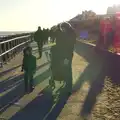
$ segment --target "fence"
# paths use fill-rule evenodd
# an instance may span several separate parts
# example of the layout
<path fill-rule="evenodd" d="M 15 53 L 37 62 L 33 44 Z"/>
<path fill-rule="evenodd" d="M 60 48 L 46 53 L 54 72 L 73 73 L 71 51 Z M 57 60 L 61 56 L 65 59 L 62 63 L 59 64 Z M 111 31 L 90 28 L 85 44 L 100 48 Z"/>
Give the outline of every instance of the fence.
<path fill-rule="evenodd" d="M 23 48 L 33 40 L 33 38 L 31 34 L 27 34 L 29 35 L 24 35 L 19 37 L 15 37 L 11 39 L 5 40 L 1 42 L 0 43 L 0 65 L 1 63 L 0 67 L 2 67 L 4 63 L 6 63 L 11 59 L 14 57 L 15 57 L 16 54 L 20 52 Z"/>

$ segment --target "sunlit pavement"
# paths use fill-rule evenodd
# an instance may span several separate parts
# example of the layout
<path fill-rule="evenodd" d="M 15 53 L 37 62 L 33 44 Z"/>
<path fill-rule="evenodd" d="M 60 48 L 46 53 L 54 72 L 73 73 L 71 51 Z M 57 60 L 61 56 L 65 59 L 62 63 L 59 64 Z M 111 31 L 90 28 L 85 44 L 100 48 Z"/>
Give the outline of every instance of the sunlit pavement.
<path fill-rule="evenodd" d="M 49 67 L 49 64 L 43 67 L 43 68 L 38 70 L 36 74 L 36 76 L 38 76 L 36 81 L 36 85 L 37 85 L 34 91 L 31 93 L 27 95 L 24 95 L 18 102 L 7 109 L 1 116 L 5 116 L 7 120 L 9 118 L 11 118 L 14 114 L 15 116 L 10 120 L 20 120 L 26 118 L 30 120 L 32 120 L 32 117 L 37 120 L 41 120 L 38 118 L 44 118 L 42 114 L 46 114 L 47 116 L 48 112 L 47 114 L 43 109 L 44 113 L 41 110 L 46 106 L 44 105 L 48 103 L 43 103 L 48 99 L 44 99 L 42 100 L 42 97 L 41 99 L 43 102 L 41 103 L 38 102 L 39 98 L 37 101 L 35 99 L 39 96 L 40 97 L 44 96 L 42 95 L 44 94 L 40 94 L 42 90 L 48 86 L 49 84 L 49 79 L 50 73 L 48 70 L 45 74 L 46 69 L 47 71 Z M 89 71 L 87 76 L 82 74 L 86 71 L 86 68 L 90 65 L 90 61 L 93 61 L 91 60 L 86 60 L 85 56 L 81 55 L 80 54 L 78 51 L 81 51 L 82 48 L 81 45 L 78 44 L 75 49 L 76 49 L 75 52 L 72 65 L 73 67 L 73 89 L 79 89 L 79 86 L 78 86 L 74 88 L 74 87 L 81 77 L 85 79 L 87 80 L 85 81 L 89 81 L 89 79 L 91 76 L 89 76 L 89 72 L 91 73 L 90 71 Z M 57 91 L 61 86 L 58 82 L 58 85 L 57 83 L 55 91 Z M 45 54 L 43 54 L 44 58 L 43 56 L 40 62 L 44 61 L 46 58 Z M 86 84 L 86 90 L 84 87 L 84 92 L 87 93 L 88 89 L 87 90 L 88 86 Z M 65 115 L 67 112 L 64 108 L 60 116 L 61 116 L 64 111 Z M 92 75 L 93 76 L 96 77 L 95 71 Z M 29 103 L 35 100 L 36 101 L 30 104 L 27 103 Z M 52 110 L 54 106 L 55 108 L 55 104 L 50 107 L 51 108 L 52 106 Z M 22 112 L 19 111 L 25 108 Z M 28 104 L 28 106 L 26 108 L 24 107 Z M 16 112 L 20 112 L 19 113 L 15 115 Z M 94 69 L 96 69 L 95 65 L 93 68 Z M 62 120 L 59 116 L 58 119 Z M 79 99 L 75 96 L 72 97 L 76 97 L 74 98 Z M 57 98 L 55 98 L 55 101 L 57 101 Z M 98 65 L 97 67 L 99 69 L 100 69 Z M 36 107 L 34 108 L 32 110 L 32 107 Z M 69 101 L 68 99 L 68 103 L 69 105 Z M 51 110 L 50 108 L 49 113 Z M 44 75 L 42 75 L 43 72 Z M 66 118 L 65 120 L 68 118 L 64 117 Z M 40 73 L 41 75 L 39 76 Z M 35 112 L 37 113 L 32 113 Z M 50 92 L 49 90 L 48 92 Z M 31 108 L 30 106 L 31 104 Z M 39 105 L 39 109 L 38 107 Z M 38 112 L 39 110 L 39 114 Z M 40 82 L 41 81 L 43 82 Z"/>

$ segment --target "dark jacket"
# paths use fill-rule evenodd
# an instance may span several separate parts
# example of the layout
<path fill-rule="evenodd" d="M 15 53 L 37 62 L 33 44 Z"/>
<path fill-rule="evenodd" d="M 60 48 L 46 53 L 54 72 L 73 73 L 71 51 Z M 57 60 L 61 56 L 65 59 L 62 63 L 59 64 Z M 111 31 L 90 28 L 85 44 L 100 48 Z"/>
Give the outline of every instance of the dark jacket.
<path fill-rule="evenodd" d="M 42 42 L 43 40 L 43 34 L 42 30 L 37 30 L 34 34 L 34 40 L 37 42 Z"/>
<path fill-rule="evenodd" d="M 67 32 L 63 33 L 65 32 L 60 32 L 60 30 L 57 34 L 56 41 L 57 50 L 60 52 L 62 57 L 65 58 L 71 59 L 73 55 L 74 47 L 76 41 L 76 37 L 75 33 L 71 31 Z"/>
<path fill-rule="evenodd" d="M 26 54 L 23 59 L 23 66 L 22 64 L 23 70 L 25 70 L 27 72 L 35 72 L 36 70 L 36 57 L 32 55 L 27 56 Z"/>

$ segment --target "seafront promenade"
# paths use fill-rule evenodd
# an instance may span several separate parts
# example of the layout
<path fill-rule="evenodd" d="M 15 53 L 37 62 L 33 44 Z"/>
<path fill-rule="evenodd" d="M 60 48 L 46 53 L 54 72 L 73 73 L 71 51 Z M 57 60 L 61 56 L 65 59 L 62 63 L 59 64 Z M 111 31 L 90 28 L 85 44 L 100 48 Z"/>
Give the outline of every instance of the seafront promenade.
<path fill-rule="evenodd" d="M 37 120 L 48 119 L 56 120 L 57 118 L 61 120 L 66 118 L 64 114 L 67 114 L 68 108 L 70 109 L 74 109 L 72 108 L 74 107 L 70 106 L 66 108 L 67 105 L 71 104 L 79 106 L 79 110 L 75 111 L 78 112 L 74 114 L 74 118 L 76 118 L 78 113 L 79 113 L 82 106 L 80 106 L 83 103 L 80 103 L 75 100 L 77 102 L 70 103 L 71 99 L 74 101 L 74 96 L 81 96 L 81 94 L 82 90 L 86 96 L 88 91 L 90 81 L 94 80 L 99 73 L 101 69 L 102 62 L 95 52 L 94 53 L 93 46 L 85 44 L 79 41 L 77 41 L 75 48 L 72 66 L 73 70 L 73 91 L 78 91 L 76 94 L 76 92 L 69 98 L 65 97 L 64 92 L 65 89 L 57 82 L 56 83 L 56 87 L 52 92 L 49 85 L 49 80 L 51 76 L 51 72 L 49 68 L 50 66 L 50 59 L 46 56 L 46 52 L 50 52 L 49 50 L 52 44 L 48 44 L 44 45 L 43 50 L 43 55 L 41 59 L 38 59 L 38 52 L 37 45 L 35 42 L 31 42 L 30 44 L 33 50 L 33 54 L 36 56 L 37 60 L 37 71 L 34 78 L 35 89 L 32 93 L 25 95 L 24 93 L 23 72 L 21 72 L 21 66 L 23 54 L 22 51 L 6 64 L 3 65 L 3 68 L 0 69 L 0 101 L 0 109 L 1 111 L 0 118 L 3 118 L 13 120 L 29 119 L 30 120 L 36 119 Z M 85 97 L 80 97 L 80 101 L 83 102 L 83 98 L 85 99 Z M 65 104 L 65 106 L 63 110 L 62 109 Z M 64 110 L 66 112 L 63 114 Z"/>

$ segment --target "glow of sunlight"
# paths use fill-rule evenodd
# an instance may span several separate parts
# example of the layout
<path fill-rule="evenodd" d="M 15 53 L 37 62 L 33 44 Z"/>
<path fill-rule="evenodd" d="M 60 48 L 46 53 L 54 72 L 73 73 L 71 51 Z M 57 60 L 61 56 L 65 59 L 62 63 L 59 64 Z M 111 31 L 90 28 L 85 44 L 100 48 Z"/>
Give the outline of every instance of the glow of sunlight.
<path fill-rule="evenodd" d="M 99 14 L 105 14 L 108 6 L 112 6 L 114 4 L 118 4 L 119 2 L 119 0 L 100 0 L 102 1 L 92 0 L 90 1 L 86 0 L 80 1 L 82 0 L 18 0 L 0 0 L 0 31 L 7 30 L 16 30 L 20 31 L 21 30 L 25 30 L 29 31 L 32 30 L 36 30 L 37 26 L 39 25 L 46 28 L 63 21 L 69 20 L 70 19 L 78 14 L 79 14 L 83 11 L 81 10 L 92 10 Z"/>

